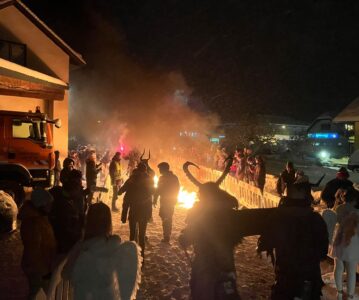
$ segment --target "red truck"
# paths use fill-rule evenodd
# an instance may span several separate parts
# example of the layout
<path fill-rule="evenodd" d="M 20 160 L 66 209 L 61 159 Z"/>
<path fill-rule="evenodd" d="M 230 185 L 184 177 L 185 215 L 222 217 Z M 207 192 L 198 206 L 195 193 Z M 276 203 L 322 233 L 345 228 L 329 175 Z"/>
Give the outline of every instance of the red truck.
<path fill-rule="evenodd" d="M 23 187 L 37 187 L 35 186 L 50 187 L 53 183 L 53 171 L 55 162 L 55 158 L 53 146 L 52 123 L 55 127 L 60 128 L 62 122 L 58 119 L 54 120 L 49 120 L 46 114 L 38 112 L 30 112 L 4 111 L 0 111 L 0 190 L 4 190 L 13 194 L 16 202 L 19 206 L 24 199 L 24 191 Z"/>

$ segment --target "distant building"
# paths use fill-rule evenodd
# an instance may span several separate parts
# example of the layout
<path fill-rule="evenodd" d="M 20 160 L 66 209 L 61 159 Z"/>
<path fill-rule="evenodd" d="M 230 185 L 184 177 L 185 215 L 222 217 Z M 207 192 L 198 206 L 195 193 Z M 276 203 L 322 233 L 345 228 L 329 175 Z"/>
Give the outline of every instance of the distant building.
<path fill-rule="evenodd" d="M 334 120 L 335 113 L 326 112 L 315 119 L 309 127 L 307 133 L 307 137 L 314 151 L 320 153 L 327 153 L 328 156 L 344 156 L 349 154 L 351 150 L 350 135 L 350 128 L 345 124 L 340 123 L 336 123 Z"/>
<path fill-rule="evenodd" d="M 358 97 L 352 101 L 347 107 L 334 117 L 334 122 L 342 124 L 351 134 L 350 140 L 351 142 L 354 146 L 352 150 L 352 151 L 357 150 L 359 149 L 359 97 Z"/>
<path fill-rule="evenodd" d="M 19 0 L 0 0 L 0 110 L 21 111 L 34 111 L 38 106 L 40 111 L 47 114 L 50 118 L 61 118 L 63 128 L 54 130 L 54 148 L 66 156 L 68 148 L 68 127 L 69 75 L 70 69 L 85 65 L 83 58 L 71 48 Z"/>
<path fill-rule="evenodd" d="M 279 141 L 289 141 L 297 139 L 297 138 L 305 135 L 309 125 L 307 122 L 296 120 L 290 117 L 285 116 L 269 115 L 261 115 L 257 117 L 259 118 L 261 124 L 269 125 L 272 130 L 274 138 Z"/>

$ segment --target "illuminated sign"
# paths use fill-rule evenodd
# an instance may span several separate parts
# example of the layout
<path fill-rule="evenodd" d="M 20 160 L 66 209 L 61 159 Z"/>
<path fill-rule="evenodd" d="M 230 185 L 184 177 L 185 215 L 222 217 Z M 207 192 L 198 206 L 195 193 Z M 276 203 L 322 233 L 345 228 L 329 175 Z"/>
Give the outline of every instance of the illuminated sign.
<path fill-rule="evenodd" d="M 308 133 L 308 138 L 319 139 L 337 139 L 339 136 L 339 134 L 337 133 Z"/>
<path fill-rule="evenodd" d="M 210 141 L 213 143 L 219 143 L 219 138 L 210 138 Z"/>

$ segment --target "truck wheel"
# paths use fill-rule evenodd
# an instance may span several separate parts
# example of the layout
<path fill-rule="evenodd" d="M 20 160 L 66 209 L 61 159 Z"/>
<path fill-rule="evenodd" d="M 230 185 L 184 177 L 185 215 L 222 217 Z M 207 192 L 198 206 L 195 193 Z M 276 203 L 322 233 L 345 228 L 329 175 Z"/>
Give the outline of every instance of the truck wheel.
<path fill-rule="evenodd" d="M 19 208 L 22 203 L 24 199 L 25 195 L 24 189 L 23 188 L 20 184 L 15 181 L 5 180 L 0 180 L 0 190 L 3 190 L 8 193 L 13 197 L 15 201 Z"/>

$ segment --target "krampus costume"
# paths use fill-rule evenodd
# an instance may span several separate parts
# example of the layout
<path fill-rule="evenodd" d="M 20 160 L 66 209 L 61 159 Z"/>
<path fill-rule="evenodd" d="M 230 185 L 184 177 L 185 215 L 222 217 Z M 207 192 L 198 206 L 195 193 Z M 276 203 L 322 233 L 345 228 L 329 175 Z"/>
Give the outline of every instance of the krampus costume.
<path fill-rule="evenodd" d="M 199 183 L 188 170 L 189 165 L 195 165 L 187 161 L 183 167 L 184 171 L 191 181 L 199 187 L 199 197 L 200 201 L 190 210 L 187 219 L 187 226 L 182 232 L 179 238 L 179 241 L 182 247 L 186 248 L 192 244 L 194 248 L 194 258 L 192 262 L 192 268 L 190 284 L 191 290 L 191 295 L 193 300 L 235 300 L 240 299 L 236 286 L 236 272 L 233 253 L 235 245 L 242 240 L 238 230 L 232 227 L 235 222 L 237 217 L 235 209 L 238 204 L 236 199 L 224 191 L 219 188 L 219 186 L 229 172 L 231 162 L 228 163 L 225 170 L 217 182 L 211 182 L 203 184 Z"/>
<path fill-rule="evenodd" d="M 130 231 L 130 240 L 132 241 L 136 240 L 136 232 L 138 227 L 138 241 L 142 251 L 141 252 L 142 256 L 144 256 L 145 244 L 145 237 L 147 224 L 152 215 L 152 198 L 154 191 L 154 183 L 152 178 L 148 175 L 146 166 L 143 164 L 139 164 L 130 177 L 119 190 L 119 194 L 126 193 L 124 197 L 121 218 L 122 223 L 126 222 L 128 216 Z"/>

